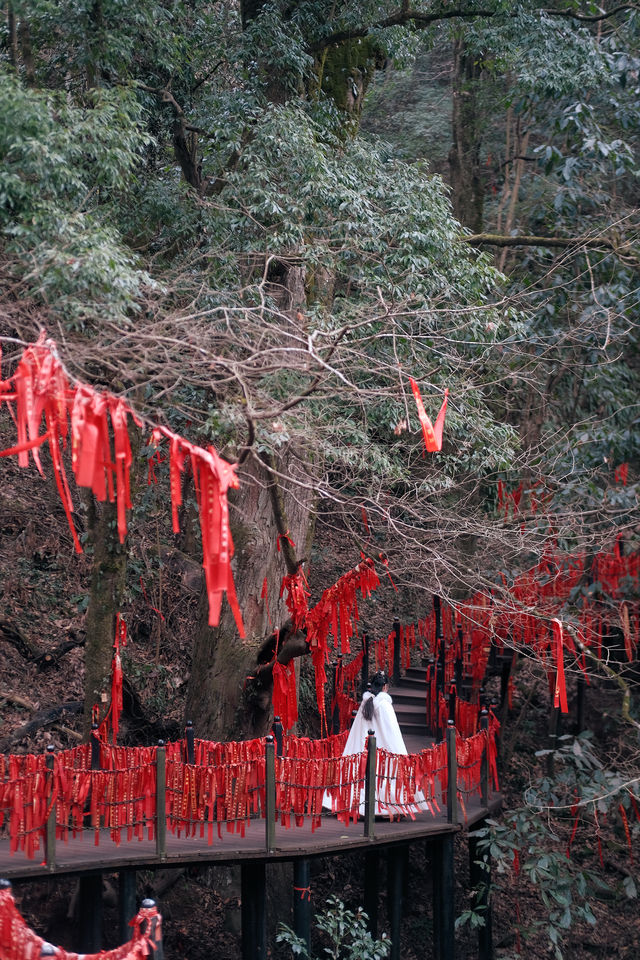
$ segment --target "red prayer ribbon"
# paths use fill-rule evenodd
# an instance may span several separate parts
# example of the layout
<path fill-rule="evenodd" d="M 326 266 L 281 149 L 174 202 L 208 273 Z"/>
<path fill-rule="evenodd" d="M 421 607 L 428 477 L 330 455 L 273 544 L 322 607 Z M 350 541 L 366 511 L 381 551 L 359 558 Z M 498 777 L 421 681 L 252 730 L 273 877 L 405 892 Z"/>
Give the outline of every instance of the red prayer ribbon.
<path fill-rule="evenodd" d="M 442 448 L 442 440 L 444 423 L 448 400 L 449 390 L 445 389 L 443 402 L 434 425 L 426 413 L 418 385 L 414 379 L 410 377 L 410 383 L 414 396 L 419 418 L 421 424 L 425 448 L 429 452 L 439 452 Z"/>

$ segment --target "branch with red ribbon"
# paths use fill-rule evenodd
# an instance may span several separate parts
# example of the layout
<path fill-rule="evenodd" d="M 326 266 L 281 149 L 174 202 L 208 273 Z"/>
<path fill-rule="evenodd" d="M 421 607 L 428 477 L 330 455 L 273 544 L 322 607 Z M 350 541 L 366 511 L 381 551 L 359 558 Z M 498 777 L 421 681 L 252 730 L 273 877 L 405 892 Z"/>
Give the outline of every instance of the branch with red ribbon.
<path fill-rule="evenodd" d="M 62 455 L 70 435 L 72 471 L 78 486 L 90 488 L 98 501 L 116 503 L 118 535 L 122 544 L 127 534 L 127 511 L 131 509 L 130 476 L 132 453 L 129 435 L 129 420 L 142 430 L 144 423 L 124 399 L 82 383 L 72 385 L 58 357 L 55 344 L 43 331 L 37 342 L 26 348 L 14 374 L 5 381 L 0 380 L 0 401 L 7 404 L 17 428 L 18 444 L 0 452 L 0 456 L 17 455 L 20 467 L 27 467 L 31 455 L 38 470 L 43 474 L 38 448 L 48 442 L 57 486 L 77 553 L 83 552 L 73 522 L 73 504 Z M 227 491 L 238 486 L 235 467 L 222 459 L 212 446 L 203 448 L 189 442 L 164 426 L 153 426 L 150 441 L 156 450 L 161 442 L 168 441 L 169 447 L 173 532 L 179 532 L 178 510 L 182 502 L 181 474 L 189 463 L 194 481 L 202 537 L 203 563 L 209 606 L 209 624 L 215 627 L 219 622 L 222 597 L 226 592 L 241 638 L 244 630 L 231 570 L 234 549 L 229 524 Z M 47 430 L 40 434 L 43 417 Z"/>

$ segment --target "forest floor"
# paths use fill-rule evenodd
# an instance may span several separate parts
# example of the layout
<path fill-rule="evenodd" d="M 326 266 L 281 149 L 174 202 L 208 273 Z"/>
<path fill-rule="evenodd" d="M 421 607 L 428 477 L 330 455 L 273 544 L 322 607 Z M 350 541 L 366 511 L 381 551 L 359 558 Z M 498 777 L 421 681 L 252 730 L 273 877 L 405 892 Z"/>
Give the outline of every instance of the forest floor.
<path fill-rule="evenodd" d="M 1 461 L 0 520 L 0 752 L 38 752 L 51 742 L 59 749 L 75 745 L 82 737 L 82 717 L 77 708 L 83 697 L 84 655 L 82 641 L 91 558 L 74 555 L 63 512 L 51 481 L 44 481 L 34 469 L 20 470 L 11 457 Z M 145 729 L 162 729 L 168 737 L 178 736 L 184 720 L 184 691 L 190 667 L 190 643 L 197 602 L 197 584 L 182 571 L 165 570 L 161 601 L 164 622 L 152 610 L 159 607 L 153 588 L 158 566 L 149 560 L 157 536 L 148 530 L 149 553 L 137 558 L 127 614 L 130 642 L 125 655 L 124 670 L 139 695 L 145 715 L 124 717 L 123 742 L 145 742 Z M 200 867 L 177 872 L 139 873 L 138 895 L 158 895 L 163 913 L 166 953 L 169 960 L 236 960 L 239 956 L 239 884 L 236 870 Z M 620 894 L 622 880 L 629 872 L 629 853 L 611 824 L 601 823 L 602 866 L 596 840 L 584 826 L 579 829 L 570 854 L 603 879 L 599 895 L 590 901 L 597 925 L 573 924 L 562 950 L 568 960 L 640 958 L 640 924 L 637 901 Z M 510 759 L 501 774 L 506 817 L 522 804 L 523 789 L 545 770 L 536 752 L 545 744 L 549 694 L 532 665 L 522 660 L 516 672 L 510 711 L 504 726 L 502 751 Z M 493 899 L 493 935 L 498 960 L 549 958 L 555 955 L 545 932 L 548 911 L 535 888 L 513 870 L 497 876 Z M 70 879 L 15 883 L 18 905 L 34 928 L 51 941 L 77 950 L 77 884 Z M 411 848 L 405 893 L 401 960 L 431 958 L 431 871 L 423 843 Z M 362 904 L 363 857 L 356 855 L 312 861 L 312 901 L 318 909 L 336 892 L 352 910 Z M 616 717 L 616 692 L 602 682 L 589 688 L 586 721 L 611 758 L 625 751 Z M 291 922 L 290 866 L 270 868 L 270 933 L 274 959 L 292 955 L 282 946 L 275 946 L 275 920 Z M 345 546 L 324 537 L 324 557 L 316 565 L 316 577 L 327 586 L 354 563 Z M 456 847 L 457 914 L 469 908 L 467 843 L 460 837 Z M 105 947 L 115 946 L 117 877 L 105 876 Z M 300 717 L 304 732 L 317 733 L 317 720 L 308 677 Z M 477 956 L 476 935 L 468 926 L 458 929 L 458 956 L 472 960 Z M 64 703 L 71 704 L 67 713 L 16 736 L 16 732 L 44 711 Z M 381 857 L 379 933 L 388 928 L 385 905 L 385 861 Z M 50 665 L 37 654 L 56 649 L 65 641 L 79 641 Z M 391 617 L 371 620 L 370 629 L 387 633 Z M 424 614 L 414 610 L 399 615 L 405 623 Z M 566 847 L 567 836 L 557 840 Z"/>

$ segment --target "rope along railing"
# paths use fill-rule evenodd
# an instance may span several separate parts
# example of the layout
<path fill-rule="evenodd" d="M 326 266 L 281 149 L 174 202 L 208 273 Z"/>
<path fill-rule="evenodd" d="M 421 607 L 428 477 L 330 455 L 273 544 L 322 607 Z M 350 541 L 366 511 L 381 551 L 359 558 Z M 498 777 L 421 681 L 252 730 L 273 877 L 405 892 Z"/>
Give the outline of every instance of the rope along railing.
<path fill-rule="evenodd" d="M 67 951 L 63 948 L 49 944 L 30 928 L 16 907 L 10 884 L 6 881 L 0 879 L 0 960 L 37 960 L 41 957 L 50 956 L 62 960 L 123 960 L 138 960 L 153 955 L 155 960 L 162 960 L 162 942 L 161 917 L 153 900 L 144 900 L 141 909 L 130 922 L 133 932 L 131 940 L 115 949 L 94 954 L 79 954 Z"/>
<path fill-rule="evenodd" d="M 440 817 L 443 803 L 451 816 L 449 782 L 456 783 L 456 797 L 465 812 L 470 796 L 479 796 L 485 808 L 489 799 L 488 775 L 497 791 L 495 726 L 483 710 L 480 731 L 470 738 L 456 737 L 453 725 L 447 740 L 412 755 L 395 755 L 376 749 L 373 737 L 364 753 L 342 756 L 347 733 L 316 740 L 287 736 L 275 742 L 273 737 L 226 743 L 190 739 L 153 747 L 113 747 L 101 742 L 99 753 L 100 769 L 93 769 L 91 744 L 56 753 L 51 747 L 44 755 L 0 756 L 0 838 L 8 837 L 11 854 L 22 852 L 31 859 L 42 852 L 48 868 L 55 869 L 57 840 L 64 843 L 89 831 L 96 846 L 108 836 L 113 843 L 156 840 L 156 855 L 163 860 L 167 851 L 167 832 L 180 837 L 199 837 L 211 844 L 225 832 L 243 836 L 256 820 L 265 820 L 267 849 L 273 847 L 275 823 L 287 828 L 310 821 L 312 832 L 322 825 L 323 816 L 333 814 L 347 826 L 362 817 L 367 803 L 377 816 L 414 817 L 420 812 Z M 94 744 L 93 765 L 99 758 Z"/>

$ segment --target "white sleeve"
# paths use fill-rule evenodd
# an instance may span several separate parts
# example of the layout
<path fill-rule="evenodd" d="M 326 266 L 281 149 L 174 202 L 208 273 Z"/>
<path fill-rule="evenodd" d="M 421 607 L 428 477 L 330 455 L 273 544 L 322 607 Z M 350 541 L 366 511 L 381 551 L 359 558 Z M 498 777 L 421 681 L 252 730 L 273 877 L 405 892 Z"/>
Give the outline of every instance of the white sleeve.
<path fill-rule="evenodd" d="M 370 692 L 365 694 L 354 719 L 343 752 L 344 756 L 356 753 L 360 753 L 364 750 L 369 728 L 373 728 L 374 720 L 368 721 L 363 717 L 362 710 L 365 700 L 371 698 Z"/>
<path fill-rule="evenodd" d="M 377 747 L 396 754 L 408 754 L 390 697 L 379 696 L 376 700 L 375 719 L 376 717 Z"/>

